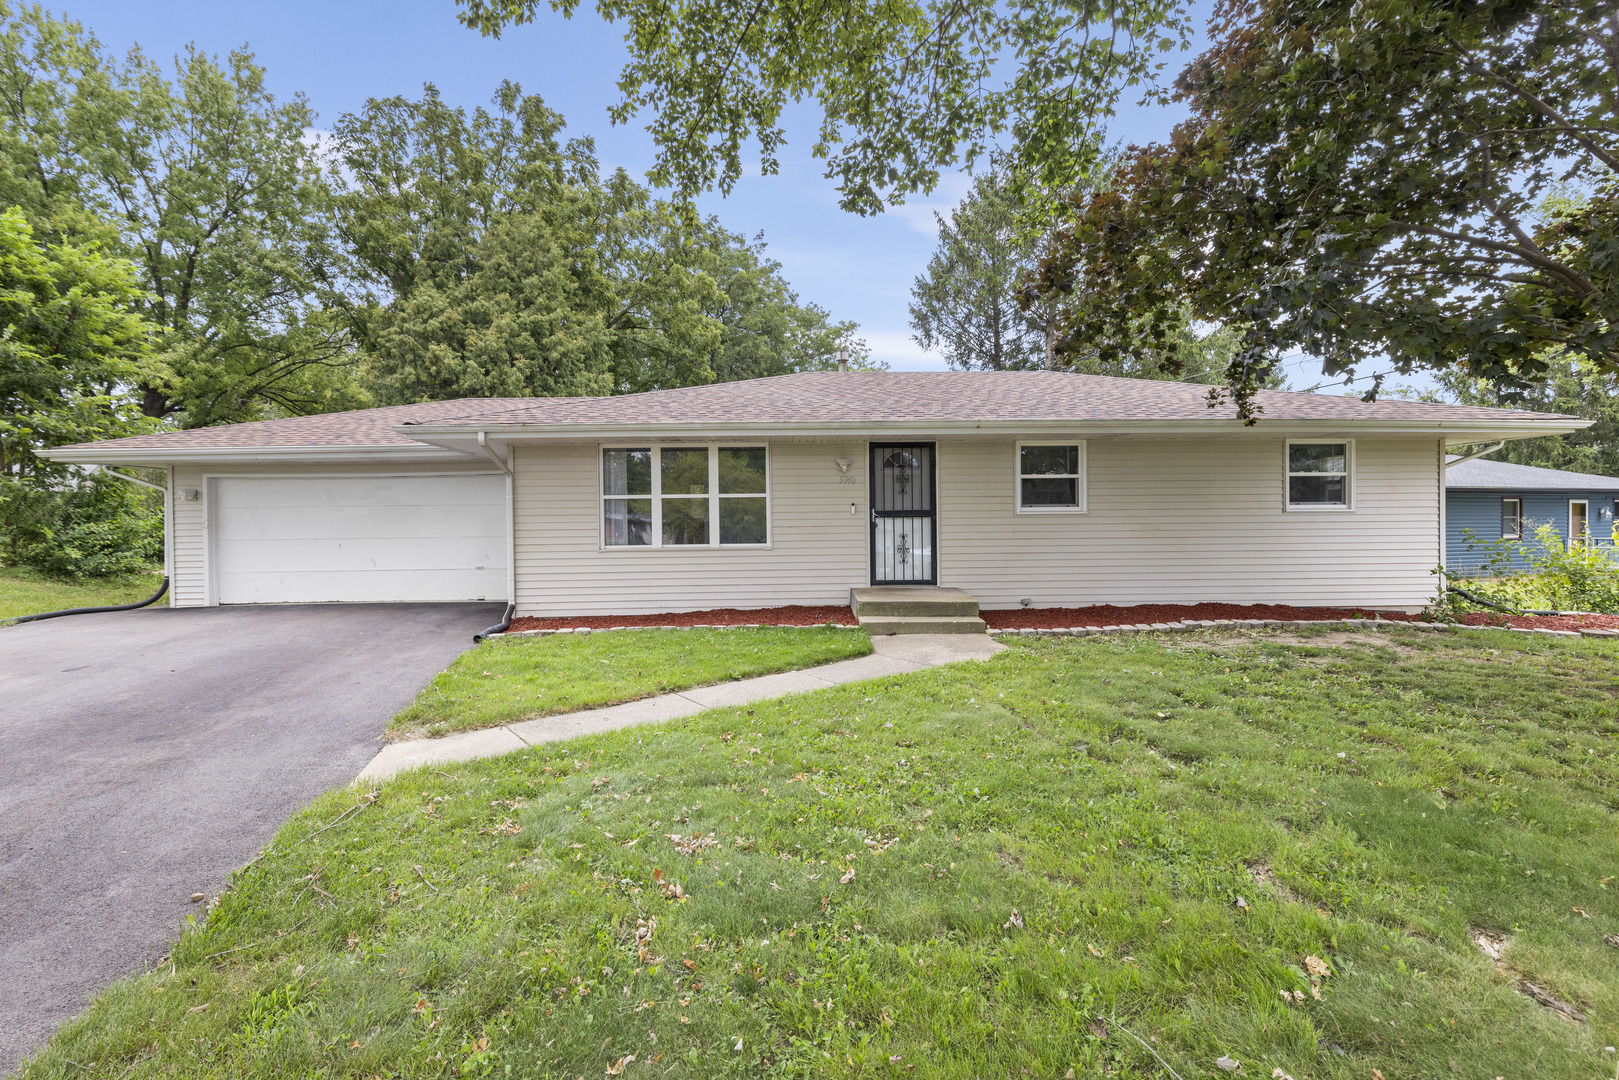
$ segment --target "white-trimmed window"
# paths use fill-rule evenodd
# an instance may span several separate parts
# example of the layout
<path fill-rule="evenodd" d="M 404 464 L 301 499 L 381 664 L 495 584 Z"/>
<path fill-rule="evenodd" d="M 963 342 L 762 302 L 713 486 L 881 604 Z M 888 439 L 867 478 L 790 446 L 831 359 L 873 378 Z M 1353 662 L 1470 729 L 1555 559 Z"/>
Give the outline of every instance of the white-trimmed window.
<path fill-rule="evenodd" d="M 1084 512 L 1086 507 L 1086 444 L 1082 442 L 1031 442 L 1018 442 L 1016 463 L 1017 507 L 1019 513 Z"/>
<path fill-rule="evenodd" d="M 1591 543 L 1591 536 L 1588 500 L 1569 500 L 1569 546 Z"/>
<path fill-rule="evenodd" d="M 1319 441 L 1289 440 L 1286 444 L 1286 504 L 1288 509 L 1309 510 L 1345 510 L 1352 506 L 1353 441 Z"/>
<path fill-rule="evenodd" d="M 674 445 L 601 448 L 602 543 L 604 547 L 665 547 L 768 546 L 769 540 L 768 452 L 766 446 Z"/>
<path fill-rule="evenodd" d="M 1521 539 L 1523 522 L 1522 515 L 1522 499 L 1517 497 L 1503 497 L 1501 501 L 1501 539 Z"/>

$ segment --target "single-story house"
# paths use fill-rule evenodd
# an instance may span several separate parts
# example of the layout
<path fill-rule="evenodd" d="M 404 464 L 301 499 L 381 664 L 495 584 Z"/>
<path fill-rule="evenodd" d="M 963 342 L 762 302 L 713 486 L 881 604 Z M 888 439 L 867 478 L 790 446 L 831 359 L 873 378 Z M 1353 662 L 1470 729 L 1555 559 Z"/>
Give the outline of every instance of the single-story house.
<path fill-rule="evenodd" d="M 1446 476 L 1446 569 L 1461 574 L 1478 571 L 1485 561 L 1485 554 L 1468 536 L 1480 541 L 1519 540 L 1533 544 L 1538 527 L 1550 524 L 1561 540 L 1584 537 L 1588 542 L 1612 545 L 1619 502 L 1619 477 L 1577 473 L 1480 459 L 1460 460 L 1449 466 Z M 1519 557 L 1514 564 L 1527 568 L 1527 562 Z"/>
<path fill-rule="evenodd" d="M 644 614 L 723 607 L 846 604 L 852 587 L 883 583 L 950 586 L 970 592 L 984 608 L 1210 601 L 1419 609 L 1433 593 L 1432 569 L 1444 559 L 1446 449 L 1578 430 L 1588 422 L 1562 415 L 1285 392 L 1260 392 L 1261 421 L 1245 427 L 1229 404 L 1209 409 L 1204 385 L 1043 372 L 818 372 L 612 397 L 445 401 L 164 433 L 61 448 L 49 455 L 60 462 L 164 468 L 169 499 L 167 561 L 174 606 L 311 602 L 513 600 L 519 615 Z"/>

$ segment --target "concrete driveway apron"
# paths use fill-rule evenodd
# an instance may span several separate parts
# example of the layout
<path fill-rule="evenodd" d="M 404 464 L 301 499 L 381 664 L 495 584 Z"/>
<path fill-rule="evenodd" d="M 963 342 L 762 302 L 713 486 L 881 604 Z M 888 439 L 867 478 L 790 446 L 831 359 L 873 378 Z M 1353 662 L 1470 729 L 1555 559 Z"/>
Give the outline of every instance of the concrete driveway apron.
<path fill-rule="evenodd" d="M 232 871 L 251 859 L 289 815 L 319 793 L 350 780 L 377 752 L 387 720 L 501 614 L 499 604 L 402 604 L 163 609 L 73 617 L 0 629 L 0 988 L 0 1074 L 9 1072 L 108 982 L 160 959 L 173 942 L 194 893 L 217 894 Z"/>

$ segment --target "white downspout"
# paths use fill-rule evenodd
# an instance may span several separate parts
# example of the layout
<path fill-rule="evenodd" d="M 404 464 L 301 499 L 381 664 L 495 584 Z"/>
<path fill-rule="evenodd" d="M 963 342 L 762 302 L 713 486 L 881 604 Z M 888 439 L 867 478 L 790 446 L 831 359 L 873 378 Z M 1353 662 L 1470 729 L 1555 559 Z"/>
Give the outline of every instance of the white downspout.
<path fill-rule="evenodd" d="M 508 462 L 500 457 L 493 447 L 488 444 L 486 431 L 478 431 L 477 436 L 477 444 L 481 453 L 495 463 L 508 478 L 513 476 L 512 470 Z"/>

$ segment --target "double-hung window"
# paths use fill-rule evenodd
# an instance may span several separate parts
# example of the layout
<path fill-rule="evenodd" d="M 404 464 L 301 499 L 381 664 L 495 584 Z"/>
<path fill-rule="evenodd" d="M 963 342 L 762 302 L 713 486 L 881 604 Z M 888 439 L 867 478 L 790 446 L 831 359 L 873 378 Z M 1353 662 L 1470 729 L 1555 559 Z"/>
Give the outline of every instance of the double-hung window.
<path fill-rule="evenodd" d="M 1019 443 L 1017 447 L 1017 512 L 1083 512 L 1085 508 L 1085 443 Z"/>
<path fill-rule="evenodd" d="M 768 505 L 768 454 L 765 446 L 684 446 L 610 447 L 602 448 L 602 542 L 605 547 L 678 547 L 763 546 L 769 544 Z"/>
<path fill-rule="evenodd" d="M 1522 502 L 1520 498 L 1512 497 L 1504 497 L 1501 501 L 1501 539 L 1522 539 Z"/>
<path fill-rule="evenodd" d="M 1289 441 L 1286 445 L 1287 462 L 1286 495 L 1288 509 L 1348 509 L 1351 504 L 1353 444 L 1349 442 L 1319 442 Z"/>

